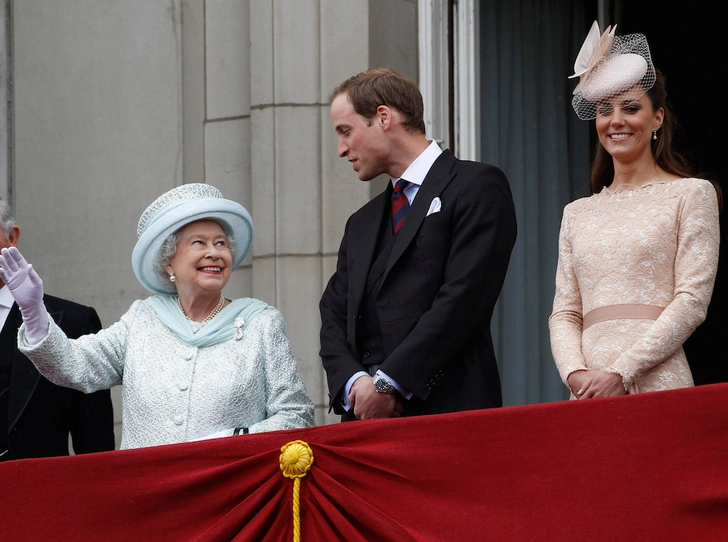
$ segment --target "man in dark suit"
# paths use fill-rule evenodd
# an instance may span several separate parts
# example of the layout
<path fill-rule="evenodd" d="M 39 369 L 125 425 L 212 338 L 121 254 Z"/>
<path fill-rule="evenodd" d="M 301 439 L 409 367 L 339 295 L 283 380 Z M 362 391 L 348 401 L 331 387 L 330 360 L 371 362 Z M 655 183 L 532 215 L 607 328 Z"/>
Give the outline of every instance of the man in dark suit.
<path fill-rule="evenodd" d="M 516 237 L 515 210 L 509 185 L 504 173 L 493 165 L 460 160 L 425 137 L 422 96 L 414 82 L 389 69 L 371 69 L 342 82 L 331 94 L 331 118 L 338 137 L 338 155 L 347 158 L 363 182 L 385 173 L 392 178 L 386 190 L 353 214 L 348 220 L 338 256 L 337 267 L 321 298 L 321 359 L 327 374 L 331 408 L 345 420 L 429 414 L 502 406 L 501 387 L 490 331 L 491 316 L 501 290 Z"/>
<path fill-rule="evenodd" d="M 87 395 L 75 390 L 55 385 L 39 374 L 32 362 L 17 350 L 17 332 L 22 322 L 20 311 L 4 283 L 0 279 L 0 461 L 27 458 L 69 455 L 69 433 L 74 453 L 86 453 L 113 450 L 115 446 L 113 426 L 113 410 L 109 391 L 105 390 Z M 74 338 L 101 330 L 99 317 L 93 308 L 50 296 L 45 296 L 44 300 L 50 314 L 69 337 Z M 20 230 L 13 218 L 8 204 L 0 200 L 0 247 L 17 246 Z"/>

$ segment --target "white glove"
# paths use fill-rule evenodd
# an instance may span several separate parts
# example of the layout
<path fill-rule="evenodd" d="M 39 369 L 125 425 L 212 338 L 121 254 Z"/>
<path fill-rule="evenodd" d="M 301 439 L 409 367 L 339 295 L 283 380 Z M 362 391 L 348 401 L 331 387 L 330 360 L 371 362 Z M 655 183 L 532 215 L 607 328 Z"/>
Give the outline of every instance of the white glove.
<path fill-rule="evenodd" d="M 25 325 L 25 338 L 31 344 L 36 344 L 47 336 L 49 329 L 49 322 L 48 313 L 43 301 L 43 285 L 42 280 L 32 267 L 27 262 L 16 247 L 11 247 L 0 250 L 0 277 L 7 286 L 20 309 Z"/>

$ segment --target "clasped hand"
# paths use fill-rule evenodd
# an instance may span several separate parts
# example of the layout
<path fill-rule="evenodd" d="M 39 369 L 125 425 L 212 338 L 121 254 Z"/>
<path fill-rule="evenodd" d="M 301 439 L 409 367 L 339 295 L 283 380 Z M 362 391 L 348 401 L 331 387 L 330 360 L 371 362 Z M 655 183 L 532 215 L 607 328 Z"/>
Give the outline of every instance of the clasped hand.
<path fill-rule="evenodd" d="M 597 370 L 578 370 L 570 374 L 568 378 L 569 386 L 577 399 L 593 398 L 623 395 L 626 394 L 623 384 L 622 377 L 618 374 Z"/>
<path fill-rule="evenodd" d="M 355 381 L 351 388 L 349 396 L 350 405 L 358 419 L 386 418 L 400 416 L 403 411 L 403 406 L 398 395 L 378 392 L 374 387 L 372 377 L 366 376 L 362 376 Z"/>

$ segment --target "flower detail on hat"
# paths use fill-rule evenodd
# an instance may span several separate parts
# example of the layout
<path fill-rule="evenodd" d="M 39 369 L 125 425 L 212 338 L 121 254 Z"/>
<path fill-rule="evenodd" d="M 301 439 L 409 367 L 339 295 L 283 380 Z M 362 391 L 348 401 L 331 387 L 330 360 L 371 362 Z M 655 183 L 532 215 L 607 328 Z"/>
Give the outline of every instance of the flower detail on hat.
<path fill-rule="evenodd" d="M 594 21 L 590 30 L 581 48 L 574 65 L 574 74 L 568 77 L 571 78 L 580 77 L 580 80 L 572 94 L 577 94 L 581 89 L 589 72 L 608 54 L 611 48 L 616 30 L 617 24 L 613 28 L 609 26 L 605 29 L 604 33 L 600 33 L 598 21 Z"/>
<path fill-rule="evenodd" d="M 579 76 L 580 80 L 573 92 L 572 105 L 578 117 L 583 120 L 590 120 L 596 118 L 598 103 L 607 103 L 618 97 L 623 102 L 637 100 L 654 85 L 656 75 L 646 37 L 637 33 L 624 36 L 615 36 L 616 27 L 608 27 L 601 35 L 598 24 L 595 20 L 574 65 L 575 73 L 570 78 Z"/>

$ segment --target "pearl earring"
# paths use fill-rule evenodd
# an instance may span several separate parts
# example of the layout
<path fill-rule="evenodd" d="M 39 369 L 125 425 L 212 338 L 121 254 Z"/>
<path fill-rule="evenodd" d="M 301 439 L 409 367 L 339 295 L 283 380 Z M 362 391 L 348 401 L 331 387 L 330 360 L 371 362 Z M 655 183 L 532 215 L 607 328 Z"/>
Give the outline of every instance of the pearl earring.
<path fill-rule="evenodd" d="M 176 278 L 173 272 L 169 277 L 169 279 L 171 282 L 175 282 Z"/>
<path fill-rule="evenodd" d="M 652 136 L 653 141 L 656 140 L 657 140 L 657 132 L 655 129 L 653 132 L 653 138 Z"/>

